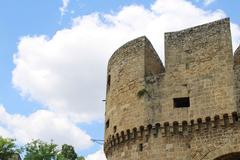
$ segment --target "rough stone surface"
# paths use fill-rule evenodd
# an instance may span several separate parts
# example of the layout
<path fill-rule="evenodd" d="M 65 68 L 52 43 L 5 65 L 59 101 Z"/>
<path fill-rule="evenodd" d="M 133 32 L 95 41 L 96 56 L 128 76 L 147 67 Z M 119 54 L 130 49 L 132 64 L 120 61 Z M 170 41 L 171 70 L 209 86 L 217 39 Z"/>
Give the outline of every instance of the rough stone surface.
<path fill-rule="evenodd" d="M 233 160 L 240 157 L 240 123 L 238 119 L 240 108 L 240 47 L 235 52 L 234 58 L 232 51 L 231 36 L 229 18 L 221 20 L 184 30 L 165 34 L 165 68 L 150 42 L 146 37 L 141 37 L 127 43 L 118 49 L 111 57 L 108 65 L 107 86 L 105 140 L 104 149 L 108 160 L 178 160 Z M 185 102 L 179 102 L 179 98 L 189 99 L 190 106 Z M 182 107 L 178 108 L 180 103 L 184 103 Z"/>

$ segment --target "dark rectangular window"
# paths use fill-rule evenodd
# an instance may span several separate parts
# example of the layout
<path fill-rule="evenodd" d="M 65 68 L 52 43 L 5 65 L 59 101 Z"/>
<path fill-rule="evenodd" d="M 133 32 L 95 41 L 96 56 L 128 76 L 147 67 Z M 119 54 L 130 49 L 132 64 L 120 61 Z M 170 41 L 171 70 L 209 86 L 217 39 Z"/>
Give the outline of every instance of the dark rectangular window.
<path fill-rule="evenodd" d="M 143 144 L 139 144 L 139 151 L 141 151 L 142 153 L 143 149 Z"/>
<path fill-rule="evenodd" d="M 177 108 L 191 107 L 190 106 L 190 101 L 189 97 L 183 97 L 179 98 L 175 98 L 173 99 L 174 103 L 174 107 Z"/>
<path fill-rule="evenodd" d="M 107 80 L 107 92 L 109 90 L 111 83 L 111 75 L 108 75 Z"/>
<path fill-rule="evenodd" d="M 105 126 L 106 129 L 109 128 L 109 120 L 107 120 Z"/>

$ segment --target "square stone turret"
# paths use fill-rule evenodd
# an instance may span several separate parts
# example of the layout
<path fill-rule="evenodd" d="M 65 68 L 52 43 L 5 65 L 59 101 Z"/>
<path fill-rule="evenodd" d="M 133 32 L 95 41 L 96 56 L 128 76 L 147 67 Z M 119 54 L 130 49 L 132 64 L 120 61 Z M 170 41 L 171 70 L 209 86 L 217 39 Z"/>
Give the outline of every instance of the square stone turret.
<path fill-rule="evenodd" d="M 166 71 L 165 76 L 159 87 L 159 100 L 161 104 L 162 110 L 161 114 L 159 116 L 159 120 L 168 122 L 197 120 L 199 118 L 211 117 L 212 119 L 216 115 L 222 115 L 226 113 L 230 113 L 236 111 L 236 107 L 234 91 L 234 84 L 233 61 L 230 25 L 229 19 L 227 18 L 222 20 L 198 26 L 180 31 L 168 33 L 165 34 L 165 59 Z"/>

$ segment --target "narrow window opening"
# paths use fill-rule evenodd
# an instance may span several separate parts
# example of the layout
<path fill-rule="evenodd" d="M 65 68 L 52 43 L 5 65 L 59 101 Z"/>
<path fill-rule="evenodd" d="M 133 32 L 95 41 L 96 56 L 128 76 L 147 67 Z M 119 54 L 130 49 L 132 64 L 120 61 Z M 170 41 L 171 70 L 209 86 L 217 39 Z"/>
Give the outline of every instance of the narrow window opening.
<path fill-rule="evenodd" d="M 238 121 L 238 116 L 236 112 L 234 112 L 233 114 L 232 112 L 233 121 L 236 122 Z"/>
<path fill-rule="evenodd" d="M 114 126 L 113 130 L 114 132 L 115 134 L 117 130 L 117 126 Z"/>
<path fill-rule="evenodd" d="M 190 101 L 189 97 L 183 97 L 179 98 L 175 98 L 173 99 L 174 103 L 174 107 L 177 108 L 181 108 L 190 107 Z"/>
<path fill-rule="evenodd" d="M 107 80 L 107 89 L 109 90 L 111 82 L 111 75 L 108 75 Z"/>
<path fill-rule="evenodd" d="M 109 128 L 109 120 L 107 120 L 105 126 L 106 129 Z"/>
<path fill-rule="evenodd" d="M 187 71 L 189 68 L 189 63 L 186 63 L 185 67 Z"/>
<path fill-rule="evenodd" d="M 139 144 L 139 151 L 141 151 L 142 153 L 143 149 L 143 144 Z"/>

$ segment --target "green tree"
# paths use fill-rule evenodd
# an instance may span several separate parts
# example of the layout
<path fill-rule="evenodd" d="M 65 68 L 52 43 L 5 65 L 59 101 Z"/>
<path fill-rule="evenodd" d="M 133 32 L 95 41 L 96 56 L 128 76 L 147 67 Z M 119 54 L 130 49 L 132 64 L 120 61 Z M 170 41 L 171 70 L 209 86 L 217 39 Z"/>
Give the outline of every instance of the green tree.
<path fill-rule="evenodd" d="M 85 160 L 85 158 L 81 156 L 79 158 L 76 152 L 75 151 L 74 147 L 70 145 L 66 144 L 65 144 L 61 146 L 63 147 L 62 148 L 60 152 L 57 157 L 57 160 Z"/>
<path fill-rule="evenodd" d="M 24 160 L 55 160 L 57 155 L 57 145 L 52 143 L 52 140 L 51 143 L 47 143 L 40 140 L 35 140 L 29 143 L 25 146 L 26 152 L 26 154 Z"/>
<path fill-rule="evenodd" d="M 84 160 L 86 159 L 82 156 L 81 156 L 76 159 L 78 160 Z"/>
<path fill-rule="evenodd" d="M 77 156 L 77 153 L 75 151 L 73 146 L 65 144 L 63 144 L 62 147 L 61 151 L 58 155 L 58 160 L 76 160 Z"/>
<path fill-rule="evenodd" d="M 22 148 L 17 147 L 17 145 L 15 143 L 15 139 L 5 138 L 4 138 L 0 136 L 0 160 L 7 160 L 11 158 L 17 154 L 20 154 L 22 152 Z"/>

